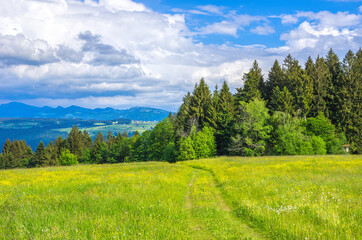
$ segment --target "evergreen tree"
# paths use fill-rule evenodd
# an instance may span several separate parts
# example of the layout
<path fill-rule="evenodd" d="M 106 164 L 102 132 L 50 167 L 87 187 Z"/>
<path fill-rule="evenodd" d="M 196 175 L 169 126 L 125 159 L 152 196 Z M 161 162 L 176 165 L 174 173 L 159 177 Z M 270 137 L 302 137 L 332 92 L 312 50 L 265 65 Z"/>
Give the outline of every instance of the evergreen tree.
<path fill-rule="evenodd" d="M 211 93 L 204 79 L 202 78 L 199 83 L 195 85 L 195 90 L 194 88 L 192 99 L 191 97 L 190 112 L 191 118 L 196 118 L 198 122 L 198 126 L 199 126 L 201 130 L 204 126 L 210 125 L 208 119 L 210 119 L 210 115 L 209 117 L 210 112 L 209 108 L 212 106 L 211 103 Z"/>
<path fill-rule="evenodd" d="M 273 95 L 273 92 L 276 87 L 279 87 L 279 89 L 283 89 L 285 85 L 284 84 L 284 74 L 277 60 L 276 59 L 268 75 L 268 81 L 266 81 L 265 86 L 265 99 L 267 102 L 267 107 L 269 107 L 269 104 L 271 100 L 271 96 Z"/>
<path fill-rule="evenodd" d="M 191 108 L 190 108 L 192 96 L 189 91 L 183 98 L 183 102 L 178 111 L 176 115 L 176 129 L 178 136 L 187 136 L 189 131 L 191 128 L 189 125 L 189 121 L 191 118 Z"/>
<path fill-rule="evenodd" d="M 224 81 L 222 88 L 218 97 L 216 108 L 217 109 L 216 116 L 216 136 L 215 134 L 217 149 L 217 153 L 220 155 L 224 155 L 228 154 L 228 147 L 231 142 L 231 138 L 233 134 L 233 126 L 235 118 L 235 111 L 234 100 L 232 95 L 226 82 Z"/>
<path fill-rule="evenodd" d="M 41 141 L 35 151 L 33 157 L 30 162 L 29 164 L 31 167 L 35 167 L 44 166 L 47 162 L 47 160 L 45 152 L 45 147 L 43 142 Z"/>
<path fill-rule="evenodd" d="M 310 110 L 312 104 L 313 96 L 313 84 L 310 78 L 306 72 L 302 69 L 297 60 L 292 58 L 290 54 L 284 59 L 283 70 L 285 75 L 286 85 L 289 91 L 292 95 L 294 99 L 294 104 L 295 108 L 294 111 L 297 115 L 301 115 L 303 117 L 307 116 Z"/>
<path fill-rule="evenodd" d="M 89 134 L 85 129 L 83 132 L 83 138 L 84 148 L 87 149 L 91 148 L 93 143 L 93 141 Z"/>
<path fill-rule="evenodd" d="M 3 147 L 2 152 L 3 158 L 3 162 L 2 164 L 4 169 L 10 168 L 12 167 L 13 157 L 11 151 L 11 143 L 10 139 L 7 139 Z"/>
<path fill-rule="evenodd" d="M 215 129 L 217 128 L 218 122 L 219 98 L 219 94 L 218 87 L 216 84 L 215 88 L 214 92 L 213 92 L 211 101 L 210 106 L 208 109 L 208 113 L 207 120 L 209 124 L 209 126 Z"/>
<path fill-rule="evenodd" d="M 123 137 L 121 133 L 119 131 L 116 138 L 116 142 L 120 142 L 121 141 Z"/>
<path fill-rule="evenodd" d="M 113 145 L 115 143 L 116 139 L 116 138 L 109 129 L 107 136 L 107 143 L 109 147 Z"/>
<path fill-rule="evenodd" d="M 59 155 L 58 154 L 58 150 L 56 144 L 55 144 L 51 141 L 47 146 L 45 149 L 46 163 L 45 161 L 44 165 L 51 166 L 55 166 L 59 164 L 58 159 Z"/>
<path fill-rule="evenodd" d="M 256 60 L 255 60 L 252 67 L 248 73 L 244 74 L 243 79 L 244 84 L 243 88 L 237 88 L 237 92 L 235 96 L 236 105 L 237 104 L 241 101 L 249 102 L 250 101 L 256 98 L 261 99 L 264 86 L 264 79 L 263 81 L 262 71 L 258 64 Z"/>
<path fill-rule="evenodd" d="M 352 145 L 352 151 L 357 153 L 362 151 L 361 138 L 361 95 L 361 53 L 360 49 L 356 56 L 350 49 L 343 60 L 343 85 L 342 85 L 339 98 L 340 102 L 340 121 L 342 129 L 345 133 L 348 140 Z"/>
<path fill-rule="evenodd" d="M 294 98 L 291 94 L 286 86 L 284 88 L 281 92 L 278 86 L 273 90 L 273 93 L 269 104 L 271 112 L 279 111 L 287 113 L 293 115 L 295 107 L 294 106 Z"/>
<path fill-rule="evenodd" d="M 78 125 L 74 125 L 68 136 L 68 141 L 70 153 L 71 153 L 77 156 L 77 157 L 81 156 L 83 149 L 84 151 L 83 137 L 82 133 L 77 126 Z"/>
<path fill-rule="evenodd" d="M 329 69 L 329 71 L 331 75 L 332 88 L 328 90 L 332 90 L 334 91 L 327 93 L 334 98 L 327 102 L 327 106 L 329 113 L 328 115 L 332 122 L 337 128 L 337 129 L 341 130 L 340 120 L 341 118 L 340 113 L 340 107 L 342 104 L 343 98 L 343 94 L 341 94 L 342 89 L 343 85 L 343 72 L 341 63 L 338 57 L 333 51 L 331 48 L 326 57 L 326 63 Z"/>
<path fill-rule="evenodd" d="M 104 136 L 102 132 L 98 132 L 98 134 L 96 136 L 94 143 L 94 145 L 100 146 L 101 144 L 105 142 L 105 140 Z"/>
<path fill-rule="evenodd" d="M 318 56 L 315 63 L 316 64 L 311 65 L 308 61 L 306 65 L 306 70 L 308 74 L 311 78 L 313 83 L 313 102 L 311 112 L 311 116 L 315 116 L 319 113 L 324 113 L 325 116 L 329 116 L 328 104 L 327 103 L 332 101 L 332 97 L 329 95 L 332 91 L 333 87 L 331 80 L 331 75 L 328 67 L 324 59 Z"/>
<path fill-rule="evenodd" d="M 128 138 L 129 137 L 127 131 L 125 129 L 122 135 L 123 138 Z"/>
<path fill-rule="evenodd" d="M 353 149 L 352 149 L 355 153 L 362 154 L 362 49 L 360 48 L 356 54 L 355 60 L 352 69 L 353 76 L 352 79 L 353 79 L 351 87 L 351 96 L 353 104 L 351 112 L 351 118 L 352 126 L 350 129 L 351 142 L 353 142 Z"/>

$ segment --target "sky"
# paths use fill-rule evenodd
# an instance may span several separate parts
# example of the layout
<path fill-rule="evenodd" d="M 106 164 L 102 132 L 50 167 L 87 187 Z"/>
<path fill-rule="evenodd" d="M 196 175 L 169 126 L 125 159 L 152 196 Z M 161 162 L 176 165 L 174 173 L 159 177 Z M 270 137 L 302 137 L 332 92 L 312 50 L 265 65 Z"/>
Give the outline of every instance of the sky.
<path fill-rule="evenodd" d="M 303 65 L 308 56 L 315 58 L 319 55 L 324 57 L 331 47 L 342 60 L 349 48 L 355 52 L 362 46 L 362 0 L 316 0 L 290 1 L 276 0 L 272 1 L 222 0 L 209 1 L 203 0 L 97 0 L 0 0 L 0 104 L 15 101 L 37 106 L 65 106 L 75 105 L 88 108 L 109 107 L 124 109 L 136 106 L 159 108 L 176 112 L 185 94 L 193 90 L 195 83 L 203 77 L 212 90 L 226 81 L 232 90 L 243 85 L 242 77 L 250 68 L 254 60 L 258 60 L 266 79 L 269 70 L 275 59 L 282 61 L 289 53 Z"/>

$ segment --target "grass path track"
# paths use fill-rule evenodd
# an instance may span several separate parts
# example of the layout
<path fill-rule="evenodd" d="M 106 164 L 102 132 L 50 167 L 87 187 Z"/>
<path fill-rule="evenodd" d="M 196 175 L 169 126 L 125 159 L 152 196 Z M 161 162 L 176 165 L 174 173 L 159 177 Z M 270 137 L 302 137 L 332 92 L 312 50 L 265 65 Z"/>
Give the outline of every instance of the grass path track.
<path fill-rule="evenodd" d="M 189 184 L 189 188 L 186 197 L 186 207 L 190 212 L 190 217 L 192 226 L 190 236 L 193 239 L 263 239 L 259 234 L 249 227 L 238 218 L 233 215 L 232 208 L 225 202 L 213 176 L 209 171 L 193 168 L 193 175 Z"/>

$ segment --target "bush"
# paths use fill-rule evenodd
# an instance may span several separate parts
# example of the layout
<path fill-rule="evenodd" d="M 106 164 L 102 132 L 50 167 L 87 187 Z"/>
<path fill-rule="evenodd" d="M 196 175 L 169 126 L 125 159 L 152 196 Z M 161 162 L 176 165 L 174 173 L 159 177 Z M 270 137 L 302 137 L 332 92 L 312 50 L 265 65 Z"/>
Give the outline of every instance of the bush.
<path fill-rule="evenodd" d="M 175 163 L 177 159 L 177 152 L 176 148 L 175 143 L 171 142 L 169 142 L 164 151 L 164 153 L 163 160 L 168 162 L 171 163 Z"/>
<path fill-rule="evenodd" d="M 190 136 L 189 137 L 183 138 L 182 138 L 180 142 L 179 153 L 178 159 L 181 161 L 187 160 L 191 160 L 196 158 L 195 150 L 194 149 L 192 140 Z"/>
<path fill-rule="evenodd" d="M 59 164 L 63 166 L 67 166 L 71 165 L 78 164 L 77 158 L 73 153 L 72 155 L 68 149 L 62 151 L 59 157 Z"/>
<path fill-rule="evenodd" d="M 326 143 L 321 137 L 317 136 L 312 136 L 311 139 L 313 150 L 314 154 L 321 155 L 325 155 L 327 152 L 326 147 Z"/>

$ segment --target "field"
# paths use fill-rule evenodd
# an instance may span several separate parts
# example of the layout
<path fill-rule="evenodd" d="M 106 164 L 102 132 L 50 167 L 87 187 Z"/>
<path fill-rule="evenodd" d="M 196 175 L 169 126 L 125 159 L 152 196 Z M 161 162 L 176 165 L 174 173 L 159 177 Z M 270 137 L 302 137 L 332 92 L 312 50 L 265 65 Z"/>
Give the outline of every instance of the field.
<path fill-rule="evenodd" d="M 69 167 L 59 167 L 0 171 L 0 239 L 172 239 L 358 239 L 362 236 L 361 225 L 361 208 L 362 156 L 343 156 L 266 157 L 252 158 L 227 157 L 183 162 L 172 164 L 158 162 L 105 165 L 81 165 Z"/>

